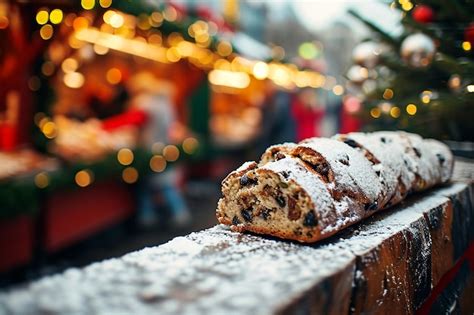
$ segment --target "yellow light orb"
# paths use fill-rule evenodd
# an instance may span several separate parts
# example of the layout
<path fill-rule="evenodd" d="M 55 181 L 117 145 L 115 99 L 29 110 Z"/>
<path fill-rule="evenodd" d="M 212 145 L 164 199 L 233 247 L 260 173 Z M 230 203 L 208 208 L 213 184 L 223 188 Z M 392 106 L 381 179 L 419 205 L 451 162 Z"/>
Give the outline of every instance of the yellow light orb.
<path fill-rule="evenodd" d="M 78 186 L 82 187 L 86 187 L 90 185 L 93 182 L 94 176 L 91 170 L 85 169 L 86 170 L 82 170 L 76 173 L 75 177 L 75 181 Z"/>
<path fill-rule="evenodd" d="M 392 99 L 394 94 L 393 90 L 388 88 L 386 89 L 385 90 L 383 94 L 383 98 L 387 100 Z"/>
<path fill-rule="evenodd" d="M 343 94 L 344 92 L 344 88 L 340 85 L 335 85 L 332 90 L 335 95 L 339 95 L 338 96 Z"/>
<path fill-rule="evenodd" d="M 126 167 L 122 172 L 122 178 L 126 183 L 131 184 L 135 183 L 138 179 L 139 175 L 137 170 L 133 167 Z"/>
<path fill-rule="evenodd" d="M 61 66 L 62 70 L 66 73 L 72 72 L 76 71 L 79 65 L 77 60 L 73 58 L 67 58 L 62 62 Z"/>
<path fill-rule="evenodd" d="M 471 43 L 467 41 L 464 41 L 462 44 L 462 46 L 463 50 L 468 51 L 470 51 L 472 47 Z"/>
<path fill-rule="evenodd" d="M 100 55 L 104 55 L 108 53 L 109 52 L 109 48 L 107 48 L 107 47 L 96 44 L 94 44 L 93 49 L 96 54 Z"/>
<path fill-rule="evenodd" d="M 81 6 L 86 10 L 90 10 L 94 8 L 95 4 L 95 0 L 81 0 Z"/>
<path fill-rule="evenodd" d="M 40 30 L 40 35 L 42 39 L 47 40 L 51 39 L 53 35 L 54 30 L 53 29 L 52 25 L 48 24 L 44 25 L 43 25 Z"/>
<path fill-rule="evenodd" d="M 417 106 L 414 104 L 408 104 L 406 108 L 406 112 L 410 115 L 415 115 L 417 111 Z"/>
<path fill-rule="evenodd" d="M 159 12 L 153 12 L 150 17 L 152 20 L 154 24 L 159 24 L 156 26 L 159 26 L 163 21 L 163 15 Z"/>
<path fill-rule="evenodd" d="M 103 8 L 107 8 L 111 6 L 112 2 L 112 0 L 99 0 L 99 5 Z"/>
<path fill-rule="evenodd" d="M 167 59 L 171 62 L 178 62 L 181 58 L 181 56 L 178 49 L 175 47 L 171 47 L 173 48 L 169 48 L 166 52 L 166 55 Z"/>
<path fill-rule="evenodd" d="M 166 167 L 167 163 L 164 157 L 159 155 L 154 155 L 150 160 L 149 165 L 152 171 L 157 172 L 163 172 Z"/>
<path fill-rule="evenodd" d="M 35 184 L 37 187 L 42 189 L 47 187 L 49 184 L 49 177 L 46 172 L 41 172 L 37 174 L 34 179 Z"/>
<path fill-rule="evenodd" d="M 49 18 L 49 16 L 48 11 L 44 10 L 41 10 L 37 12 L 36 16 L 36 20 L 38 24 L 43 25 L 47 23 Z"/>
<path fill-rule="evenodd" d="M 122 15 L 114 12 L 114 14 L 110 16 L 109 24 L 113 27 L 115 28 L 119 28 L 123 26 L 124 22 L 124 19 Z"/>
<path fill-rule="evenodd" d="M 374 109 L 373 107 L 370 111 L 370 115 L 374 118 L 379 118 L 381 115 L 381 110 L 379 108 L 375 107 Z"/>
<path fill-rule="evenodd" d="M 73 22 L 73 26 L 74 30 L 78 31 L 82 29 L 87 28 L 89 25 L 89 21 L 84 17 L 80 17 L 82 16 L 75 18 Z"/>
<path fill-rule="evenodd" d="M 259 61 L 258 63 L 257 61 L 253 67 L 253 73 L 254 77 L 260 80 L 262 80 L 268 77 L 269 72 L 269 68 L 267 64 L 265 62 Z"/>
<path fill-rule="evenodd" d="M 163 10 L 163 15 L 164 19 L 168 21 L 173 22 L 177 19 L 178 15 L 176 9 L 170 6 L 166 8 L 164 12 Z"/>
<path fill-rule="evenodd" d="M 49 20 L 50 18 L 51 23 L 56 24 L 60 24 L 63 19 L 63 13 L 61 9 L 55 9 L 51 11 L 49 15 Z"/>
<path fill-rule="evenodd" d="M 229 56 L 232 52 L 232 47 L 230 43 L 226 41 L 221 41 L 217 46 L 217 50 L 218 54 L 224 57 Z"/>
<path fill-rule="evenodd" d="M 191 154 L 195 152 L 199 145 L 199 143 L 197 139 L 192 137 L 189 137 L 184 140 L 182 145 L 184 153 Z"/>
<path fill-rule="evenodd" d="M 173 162 L 177 160 L 179 157 L 180 153 L 178 148 L 174 145 L 167 145 L 163 150 L 163 155 L 167 161 Z"/>
<path fill-rule="evenodd" d="M 394 118 L 398 118 L 400 116 L 401 112 L 400 108 L 396 106 L 395 106 L 390 109 L 390 115 Z"/>
<path fill-rule="evenodd" d="M 120 70 L 116 68 L 112 68 L 108 70 L 106 74 L 106 80 L 111 84 L 118 84 L 122 79 L 122 74 Z"/>
<path fill-rule="evenodd" d="M 85 80 L 83 75 L 81 73 L 75 72 L 71 72 L 65 74 L 63 79 L 64 83 L 67 87 L 76 89 L 82 87 L 84 83 Z"/>
<path fill-rule="evenodd" d="M 57 131 L 55 123 L 51 121 L 48 121 L 50 122 L 47 122 L 43 125 L 42 130 L 43 134 L 48 138 L 51 139 L 57 136 Z"/>
<path fill-rule="evenodd" d="M 133 162 L 134 158 L 134 154 L 133 153 L 130 149 L 126 148 L 123 148 L 119 150 L 117 154 L 117 159 L 120 164 L 125 165 L 129 165 Z"/>

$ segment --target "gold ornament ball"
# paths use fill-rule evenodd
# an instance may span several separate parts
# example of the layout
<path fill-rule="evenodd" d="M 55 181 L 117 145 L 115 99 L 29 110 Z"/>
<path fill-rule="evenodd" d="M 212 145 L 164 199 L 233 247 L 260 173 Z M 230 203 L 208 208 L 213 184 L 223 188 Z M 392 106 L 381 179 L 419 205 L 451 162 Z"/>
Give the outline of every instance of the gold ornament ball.
<path fill-rule="evenodd" d="M 421 33 L 417 33 L 409 36 L 404 39 L 402 43 L 401 50 L 401 55 L 404 61 L 409 65 L 416 68 L 421 68 L 429 66 L 432 62 L 436 49 L 434 41 L 429 37 Z"/>

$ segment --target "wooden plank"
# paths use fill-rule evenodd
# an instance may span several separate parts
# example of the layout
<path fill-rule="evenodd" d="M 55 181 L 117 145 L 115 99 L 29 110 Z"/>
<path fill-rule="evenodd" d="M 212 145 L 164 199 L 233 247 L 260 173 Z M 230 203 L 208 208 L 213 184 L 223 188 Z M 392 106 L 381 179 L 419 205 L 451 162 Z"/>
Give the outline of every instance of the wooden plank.
<path fill-rule="evenodd" d="M 470 241 L 466 232 L 473 228 L 472 223 L 473 210 L 469 187 L 461 183 L 457 183 L 445 188 L 438 189 L 416 198 L 411 198 L 395 208 L 370 219 L 363 224 L 345 232 L 342 241 L 357 257 L 356 262 L 355 285 L 351 301 L 351 312 L 356 314 L 365 313 L 399 313 L 410 314 L 415 312 L 429 296 L 432 287 L 436 285 L 442 275 L 452 268 L 460 252 L 465 251 Z M 456 226 L 464 230 L 457 230 Z M 457 246 L 459 250 L 453 250 Z"/>
<path fill-rule="evenodd" d="M 93 264 L 83 269 L 71 269 L 60 275 L 47 277 L 7 293 L 0 294 L 0 314 L 3 307 L 7 314 L 111 313 L 208 314 L 281 314 L 414 313 L 426 299 L 444 272 L 453 266 L 459 252 L 463 252 L 472 239 L 472 232 L 455 230 L 455 228 L 472 229 L 472 191 L 469 185 L 458 183 L 411 198 L 403 204 L 376 216 L 321 243 L 311 245 L 299 244 L 247 234 L 234 233 L 221 226 L 175 239 L 166 244 L 132 253 L 120 258 Z"/>

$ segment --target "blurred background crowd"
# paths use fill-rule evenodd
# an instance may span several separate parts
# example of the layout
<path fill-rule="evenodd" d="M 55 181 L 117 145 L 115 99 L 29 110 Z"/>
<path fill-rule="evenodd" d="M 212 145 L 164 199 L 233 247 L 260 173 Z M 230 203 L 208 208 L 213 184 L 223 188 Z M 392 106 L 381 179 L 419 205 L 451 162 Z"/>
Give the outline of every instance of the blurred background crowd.
<path fill-rule="evenodd" d="M 184 0 L 180 1 L 119 0 L 0 0 L 0 286 L 5 286 L 149 246 L 160 244 L 173 237 L 215 225 L 214 210 L 220 194 L 219 182 L 243 161 L 254 160 L 271 144 L 348 132 L 403 129 L 445 141 L 457 155 L 467 159 L 473 159 L 474 123 L 474 4 L 471 0 L 321 1 Z"/>

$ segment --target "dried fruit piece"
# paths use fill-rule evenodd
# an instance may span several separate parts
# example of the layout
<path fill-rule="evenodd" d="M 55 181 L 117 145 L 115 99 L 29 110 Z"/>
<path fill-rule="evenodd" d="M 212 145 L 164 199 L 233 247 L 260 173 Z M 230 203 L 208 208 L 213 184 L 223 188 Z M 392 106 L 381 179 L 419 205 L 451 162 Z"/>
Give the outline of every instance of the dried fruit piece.
<path fill-rule="evenodd" d="M 303 223 L 303 225 L 308 227 L 312 227 L 317 225 L 317 219 L 315 215 L 314 211 L 309 211 L 305 216 Z"/>
<path fill-rule="evenodd" d="M 248 209 L 243 209 L 241 210 L 241 214 L 245 221 L 250 222 L 251 222 L 253 218 L 252 209 L 250 208 Z"/>
<path fill-rule="evenodd" d="M 283 196 L 279 195 L 278 194 L 275 198 L 276 201 L 280 207 L 285 207 L 286 203 L 285 198 Z"/>
<path fill-rule="evenodd" d="M 300 218 L 301 214 L 301 210 L 296 204 L 296 200 L 290 197 L 288 199 L 288 218 L 291 220 L 296 220 Z"/>

